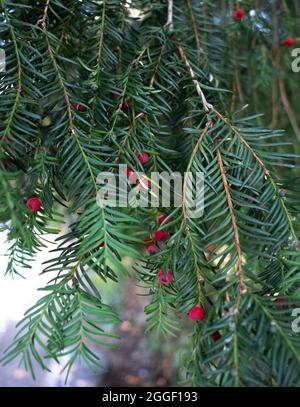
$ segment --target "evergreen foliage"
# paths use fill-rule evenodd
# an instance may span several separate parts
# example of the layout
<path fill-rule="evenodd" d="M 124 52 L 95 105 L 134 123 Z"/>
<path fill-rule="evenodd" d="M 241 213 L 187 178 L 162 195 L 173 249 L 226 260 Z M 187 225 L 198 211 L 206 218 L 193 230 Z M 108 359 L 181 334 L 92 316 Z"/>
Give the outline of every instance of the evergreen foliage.
<path fill-rule="evenodd" d="M 67 233 L 57 238 L 53 257 L 43 270 L 51 276 L 43 297 L 25 314 L 13 343 L 1 358 L 6 363 L 19 356 L 24 366 L 34 374 L 32 363 L 33 358 L 46 370 L 50 359 L 58 360 L 68 354 L 66 373 L 79 357 L 94 369 L 100 362 L 89 345 L 117 346 L 117 337 L 103 326 L 120 322 L 115 311 L 103 302 L 94 278 L 117 281 L 120 275 L 131 275 L 121 260 L 125 255 L 134 258 L 137 279 L 149 292 L 149 304 L 146 309 L 149 331 L 157 329 L 167 335 L 176 335 L 191 308 L 199 303 L 206 309 L 204 321 L 190 323 L 191 347 L 184 366 L 188 383 L 198 386 L 300 386 L 300 339 L 292 330 L 291 310 L 299 305 L 299 185 L 296 181 L 297 156 L 290 140 L 300 138 L 290 76 L 286 75 L 292 60 L 282 44 L 286 37 L 297 35 L 293 17 L 298 12 L 296 2 L 248 0 L 237 2 L 245 11 L 246 17 L 239 23 L 232 18 L 233 8 L 227 1 L 165 0 L 44 0 L 0 0 L 0 45 L 6 54 L 6 72 L 0 73 L 0 229 L 7 231 L 10 246 L 7 274 L 19 274 L 22 268 L 29 268 L 34 255 L 45 247 L 45 234 L 59 233 L 60 225 L 70 219 Z M 182 208 L 100 208 L 96 202 L 97 176 L 102 170 L 117 174 L 119 163 L 150 176 L 153 171 L 203 172 L 205 181 L 205 205 L 203 218 L 195 219 L 186 216 L 185 187 Z M 146 256 L 144 240 L 158 229 L 169 231 L 170 236 L 157 253 Z M 37 195 L 42 201 L 42 210 L 33 214 L 26 206 L 27 199 Z M 171 268 L 175 278 L 170 285 L 159 284 L 158 272 Z M 150 155 L 149 163 L 142 165 L 136 157 L 144 151 Z M 158 215 L 165 212 L 169 218 L 159 226 Z M 274 128 L 280 125 L 287 128 L 289 136 Z M 216 341 L 212 336 L 215 331 L 222 335 Z"/>

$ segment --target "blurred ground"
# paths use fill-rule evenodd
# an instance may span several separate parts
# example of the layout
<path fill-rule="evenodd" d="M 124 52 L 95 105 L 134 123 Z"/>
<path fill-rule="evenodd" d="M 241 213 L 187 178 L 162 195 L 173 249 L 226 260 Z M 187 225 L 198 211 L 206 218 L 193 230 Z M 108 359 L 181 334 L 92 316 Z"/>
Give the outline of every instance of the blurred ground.
<path fill-rule="evenodd" d="M 145 316 L 143 312 L 144 307 L 148 299 L 137 294 L 140 289 L 136 287 L 135 280 L 124 282 L 123 292 L 112 293 L 114 304 L 118 298 L 117 308 L 123 321 L 118 329 L 118 333 L 122 338 L 119 349 L 115 350 L 105 349 L 95 349 L 106 369 L 93 373 L 83 365 L 74 365 L 67 385 L 81 387 L 92 386 L 176 386 L 176 370 L 174 366 L 174 350 L 176 346 L 170 339 L 158 342 L 153 336 L 144 335 L 145 323 Z M 1 259 L 0 280 L 0 355 L 7 348 L 16 332 L 15 325 L 22 317 L 26 309 L 32 305 L 42 295 L 36 290 L 47 283 L 48 276 L 38 276 L 42 268 L 42 262 L 46 260 L 47 253 L 40 253 L 32 269 L 25 272 L 26 280 L 16 276 L 13 280 L 10 276 L 3 277 L 6 267 L 6 257 L 2 256 L 6 251 L 5 236 L 0 234 Z M 19 366 L 16 360 L 6 366 L 0 366 L 0 387 L 7 386 L 24 386 L 28 387 L 43 386 L 64 386 L 64 376 L 60 374 L 61 367 L 54 362 L 50 365 L 51 373 L 43 371 L 37 366 L 35 382 L 23 368 Z"/>

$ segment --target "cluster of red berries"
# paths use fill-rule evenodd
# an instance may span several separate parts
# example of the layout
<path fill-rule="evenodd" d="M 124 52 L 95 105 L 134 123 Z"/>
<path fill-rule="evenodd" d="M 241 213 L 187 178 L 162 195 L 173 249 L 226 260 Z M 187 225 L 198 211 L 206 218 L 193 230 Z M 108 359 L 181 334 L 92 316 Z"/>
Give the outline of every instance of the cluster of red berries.
<path fill-rule="evenodd" d="M 196 305 L 190 310 L 188 315 L 191 320 L 200 321 L 204 320 L 205 318 L 205 310 L 202 306 L 198 305 Z M 214 331 L 211 336 L 214 341 L 219 341 L 217 340 L 221 339 L 221 335 L 219 331 Z"/>
<path fill-rule="evenodd" d="M 134 184 L 140 188 L 141 189 L 149 189 L 151 185 L 150 181 L 144 176 L 139 179 L 137 179 L 137 175 L 135 172 L 132 168 L 128 167 L 127 170 L 126 174 L 129 183 Z M 147 164 L 150 159 L 150 157 L 148 153 L 144 151 L 140 154 L 137 154 L 137 157 L 140 163 L 143 165 Z"/>
<path fill-rule="evenodd" d="M 128 113 L 128 112 L 130 108 L 131 103 L 131 99 L 127 98 L 126 100 L 123 99 L 122 103 L 121 108 L 124 113 Z M 120 86 L 118 87 L 118 91 L 114 92 L 113 96 L 114 96 L 115 99 L 119 97 L 121 93 L 122 90 Z M 109 110 L 111 114 L 112 113 L 115 111 L 115 107 L 111 106 Z"/>
<path fill-rule="evenodd" d="M 86 109 L 86 107 L 78 102 L 74 102 L 73 105 L 75 109 L 81 112 L 85 111 Z"/>
<path fill-rule="evenodd" d="M 151 254 L 159 252 L 159 247 L 154 243 L 158 242 L 162 242 L 166 241 L 169 237 L 169 233 L 168 230 L 156 230 L 154 233 L 154 238 L 150 237 L 149 237 L 143 241 L 147 245 L 146 250 Z M 168 216 L 166 215 L 160 215 L 158 219 L 159 224 L 161 225 L 163 223 L 168 224 L 173 220 L 169 218 L 166 222 L 166 220 Z"/>
<path fill-rule="evenodd" d="M 131 100 L 130 98 L 126 98 L 128 99 L 122 101 L 122 103 L 121 108 L 124 113 L 128 113 L 131 104 Z M 78 102 L 74 102 L 73 105 L 73 107 L 77 110 L 81 112 L 85 111 L 87 108 L 86 106 Z M 115 93 L 113 95 L 115 99 L 119 97 L 121 93 L 121 87 L 119 87 L 117 92 L 113 92 Z M 112 113 L 115 111 L 115 107 L 110 107 L 109 111 Z"/>

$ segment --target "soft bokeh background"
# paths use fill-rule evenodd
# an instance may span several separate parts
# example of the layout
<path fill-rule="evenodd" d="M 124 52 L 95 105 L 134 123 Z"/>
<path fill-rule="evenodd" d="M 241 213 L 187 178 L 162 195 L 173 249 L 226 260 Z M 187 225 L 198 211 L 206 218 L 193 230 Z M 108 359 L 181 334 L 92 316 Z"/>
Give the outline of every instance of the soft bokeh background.
<path fill-rule="evenodd" d="M 95 348 L 105 368 L 96 372 L 91 372 L 84 364 L 73 367 L 67 386 L 169 386 L 176 385 L 178 380 L 177 359 L 174 355 L 177 340 L 172 339 L 158 340 L 153 334 L 145 335 L 145 322 L 144 307 L 150 299 L 142 295 L 142 288 L 137 286 L 136 281 L 132 278 L 123 281 L 121 286 L 111 283 L 105 286 L 105 300 L 114 305 L 123 321 L 116 332 L 122 337 L 119 348 L 115 350 Z M 24 278 L 17 276 L 12 277 L 8 275 L 4 276 L 7 260 L 4 255 L 8 248 L 5 233 L 0 233 L 1 280 L 0 285 L 0 355 L 7 347 L 16 333 L 15 325 L 22 317 L 27 308 L 33 305 L 42 295 L 37 289 L 44 286 L 50 278 L 48 275 L 39 275 L 43 268 L 42 263 L 50 258 L 46 249 L 39 254 L 31 270 L 23 271 Z M 24 370 L 22 366 L 18 366 L 18 361 L 14 361 L 6 366 L 0 366 L 0 386 L 65 386 L 64 375 L 60 373 L 62 367 L 54 362 L 50 364 L 51 373 L 42 370 L 36 365 L 36 380 L 32 379 L 29 373 Z M 177 339 L 182 343 L 186 342 L 187 338 L 183 331 L 182 337 Z M 128 263 L 130 268 L 130 259 L 125 259 Z M 49 242 L 48 250 L 52 248 Z M 51 242 L 52 236 L 47 237 Z"/>

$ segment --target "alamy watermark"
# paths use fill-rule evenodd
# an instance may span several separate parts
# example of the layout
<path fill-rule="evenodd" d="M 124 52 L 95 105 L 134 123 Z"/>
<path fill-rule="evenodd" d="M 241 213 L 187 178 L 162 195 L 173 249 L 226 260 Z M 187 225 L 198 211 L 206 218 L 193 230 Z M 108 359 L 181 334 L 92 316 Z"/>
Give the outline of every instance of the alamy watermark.
<path fill-rule="evenodd" d="M 203 216 L 204 208 L 204 177 L 202 172 L 191 173 L 187 172 L 183 175 L 178 172 L 152 172 L 150 177 L 141 172 L 134 172 L 125 165 L 120 164 L 118 173 L 106 172 L 98 173 L 97 180 L 98 189 L 97 194 L 97 202 L 100 207 L 108 206 L 111 207 L 150 207 L 156 208 L 158 207 L 171 208 L 183 207 L 186 218 L 199 218 Z"/>
<path fill-rule="evenodd" d="M 0 72 L 5 72 L 6 70 L 6 59 L 5 50 L 0 48 Z"/>
<path fill-rule="evenodd" d="M 291 327 L 293 332 L 295 333 L 299 333 L 300 331 L 300 308 L 296 308 L 292 310 L 292 317 L 296 317 L 295 318 L 292 322 Z"/>
<path fill-rule="evenodd" d="M 299 73 L 300 71 L 300 48 L 296 48 L 292 50 L 291 54 L 293 58 L 295 58 L 292 63 L 291 67 L 293 72 L 295 73 Z"/>

